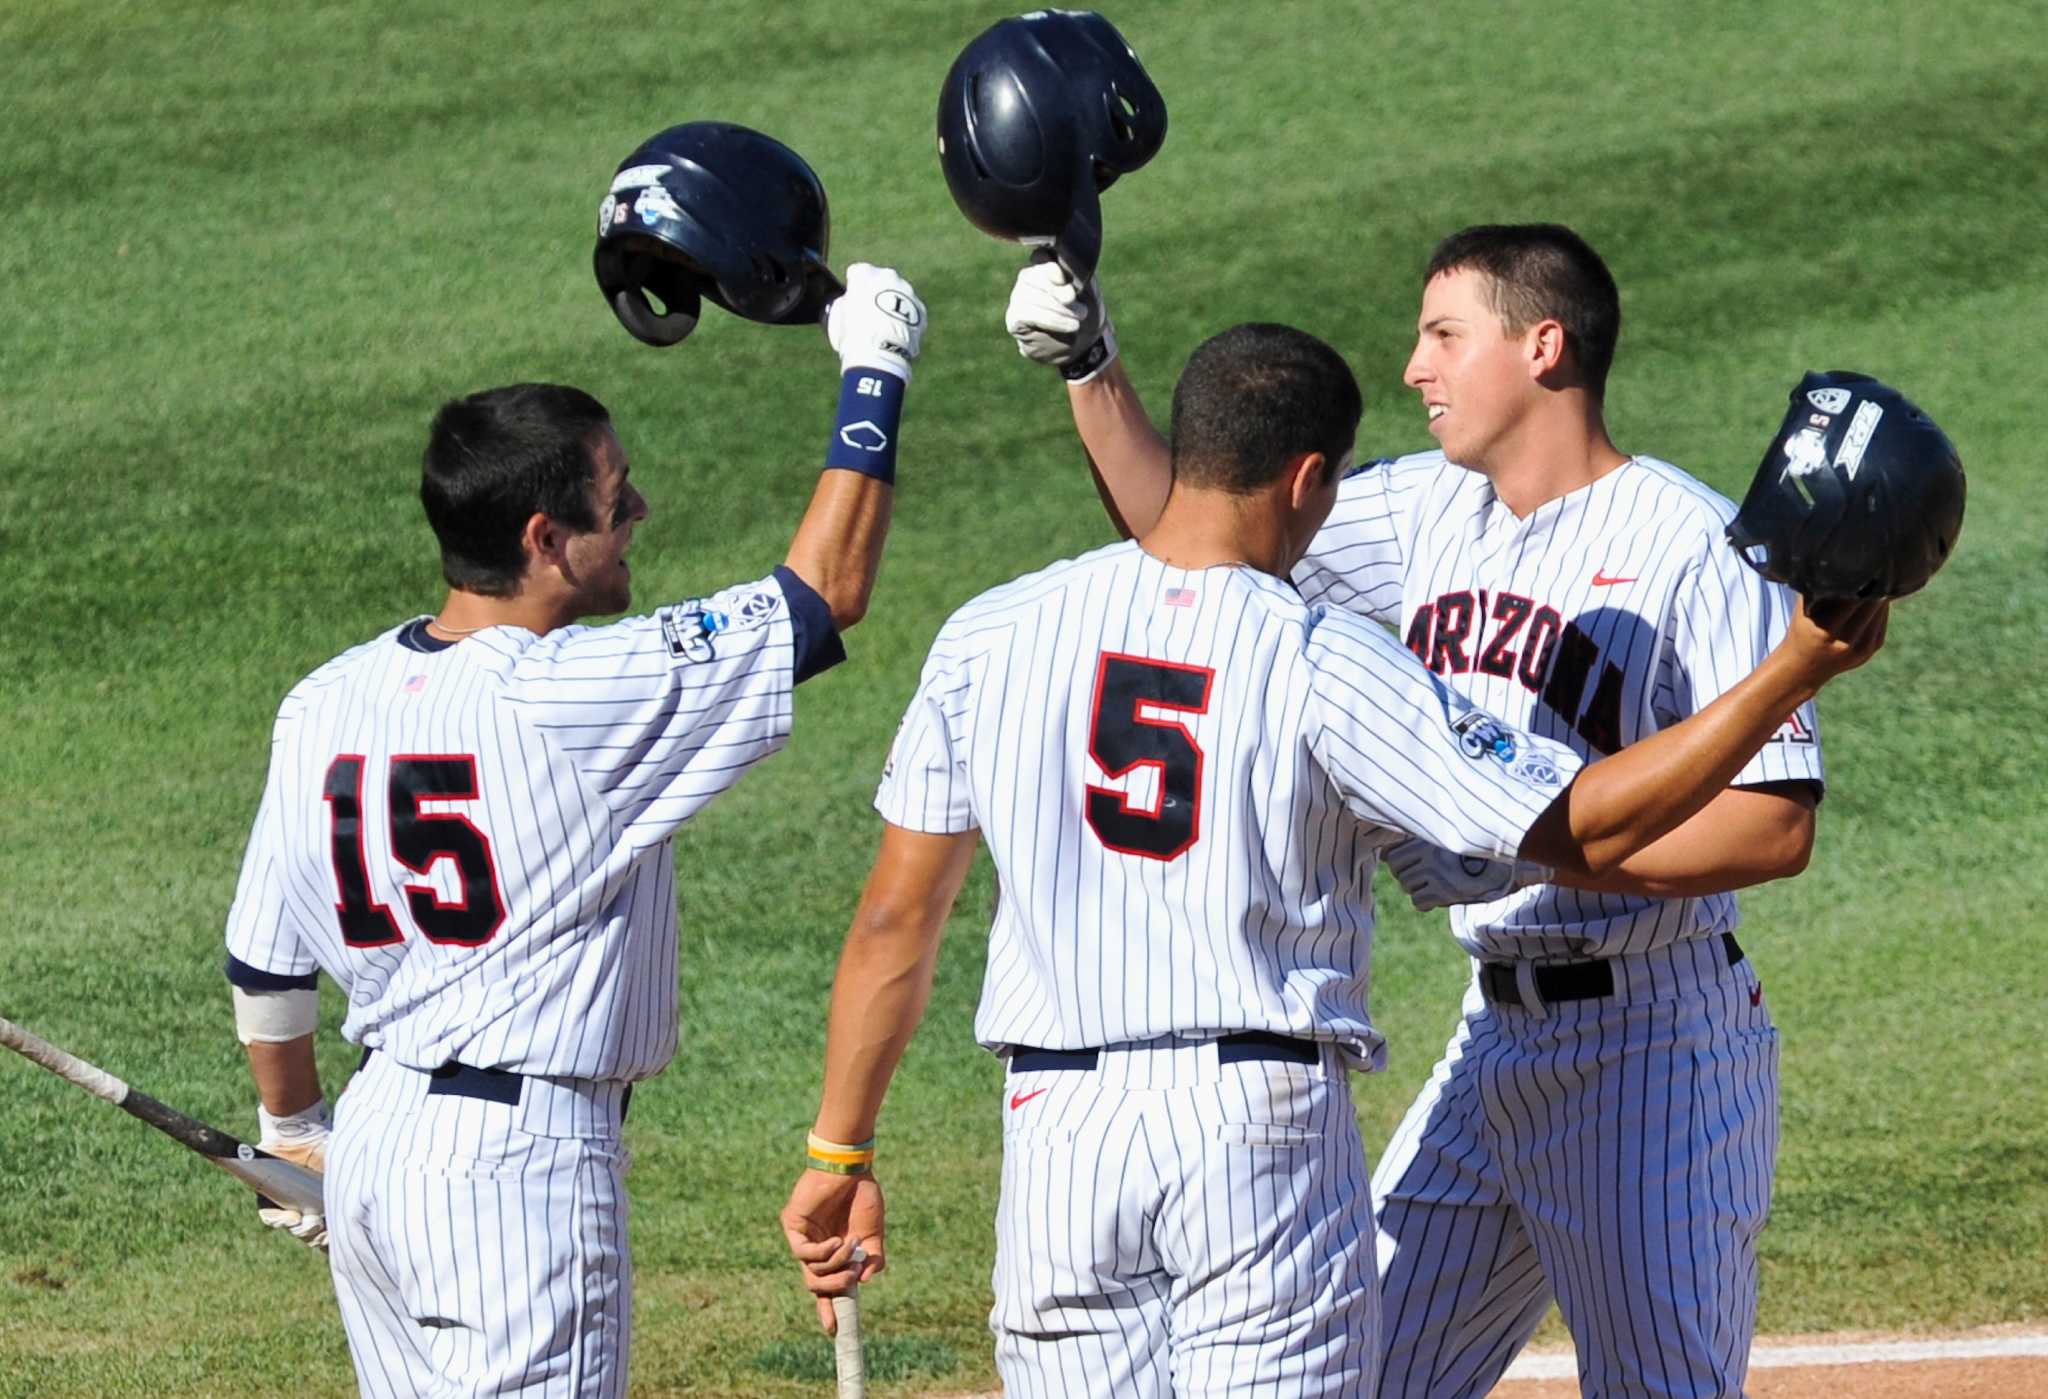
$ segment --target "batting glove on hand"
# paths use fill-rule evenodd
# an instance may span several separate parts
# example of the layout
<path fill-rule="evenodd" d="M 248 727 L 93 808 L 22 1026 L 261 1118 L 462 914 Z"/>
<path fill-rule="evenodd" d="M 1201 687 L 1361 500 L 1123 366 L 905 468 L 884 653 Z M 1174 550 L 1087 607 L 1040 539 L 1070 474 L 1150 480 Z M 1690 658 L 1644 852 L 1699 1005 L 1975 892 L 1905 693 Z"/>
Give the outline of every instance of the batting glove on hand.
<path fill-rule="evenodd" d="M 1549 881 L 1554 875 L 1552 868 L 1524 861 L 1496 861 L 1445 850 L 1420 839 L 1410 839 L 1389 848 L 1382 858 L 1418 910 L 1426 911 L 1451 905 L 1491 901 L 1528 886 Z"/>
<path fill-rule="evenodd" d="M 926 322 L 926 309 L 909 282 L 894 270 L 856 262 L 847 268 L 846 292 L 826 307 L 825 327 L 830 344 L 840 357 L 842 372 L 858 368 L 881 369 L 908 383 L 912 376 L 912 365 L 919 355 Z"/>
<path fill-rule="evenodd" d="M 1069 382 L 1085 383 L 1097 376 L 1118 354 L 1113 328 L 1097 278 L 1077 287 L 1061 264 L 1048 257 L 1034 260 L 1019 272 L 1006 313 L 1006 327 L 1025 358 L 1058 368 Z"/>
<path fill-rule="evenodd" d="M 259 1106 L 258 1115 L 263 1130 L 258 1149 L 323 1175 L 332 1117 L 323 1098 L 299 1113 L 286 1116 L 274 1116 Z M 259 1220 L 270 1227 L 282 1229 L 314 1249 L 325 1252 L 329 1241 L 323 1213 L 306 1213 L 259 1196 Z"/>

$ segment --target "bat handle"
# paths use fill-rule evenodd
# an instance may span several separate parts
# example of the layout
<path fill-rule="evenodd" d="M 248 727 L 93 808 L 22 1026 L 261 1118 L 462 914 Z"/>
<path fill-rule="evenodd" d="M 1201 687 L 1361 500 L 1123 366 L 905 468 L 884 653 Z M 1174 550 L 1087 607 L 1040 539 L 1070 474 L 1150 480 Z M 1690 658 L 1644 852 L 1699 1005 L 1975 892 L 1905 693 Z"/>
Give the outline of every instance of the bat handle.
<path fill-rule="evenodd" d="M 866 1399 L 866 1371 L 856 1284 L 845 1295 L 833 1297 L 832 1304 L 836 1322 L 835 1359 L 838 1399 Z"/>

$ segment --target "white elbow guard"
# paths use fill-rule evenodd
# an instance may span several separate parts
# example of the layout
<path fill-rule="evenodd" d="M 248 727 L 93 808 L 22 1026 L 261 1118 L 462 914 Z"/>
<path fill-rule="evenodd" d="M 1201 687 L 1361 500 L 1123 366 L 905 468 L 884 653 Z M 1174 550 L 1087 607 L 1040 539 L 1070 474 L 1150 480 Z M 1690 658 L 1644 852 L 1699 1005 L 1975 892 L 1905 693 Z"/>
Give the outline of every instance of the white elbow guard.
<path fill-rule="evenodd" d="M 252 991 L 231 985 L 237 1034 L 241 1044 L 286 1042 L 314 1033 L 318 1025 L 319 1001 L 317 988 L 301 988 L 273 991 Z"/>

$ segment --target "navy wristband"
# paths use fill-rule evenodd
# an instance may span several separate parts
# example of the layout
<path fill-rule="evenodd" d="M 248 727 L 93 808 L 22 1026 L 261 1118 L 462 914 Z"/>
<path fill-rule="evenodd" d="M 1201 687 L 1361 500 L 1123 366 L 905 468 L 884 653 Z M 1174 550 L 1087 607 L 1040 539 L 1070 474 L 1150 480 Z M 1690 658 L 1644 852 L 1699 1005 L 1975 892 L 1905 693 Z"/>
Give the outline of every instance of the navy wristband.
<path fill-rule="evenodd" d="M 905 389 L 905 381 L 881 368 L 855 367 L 844 371 L 835 427 L 825 460 L 825 467 L 853 470 L 888 484 L 894 483 L 897 435 Z"/>

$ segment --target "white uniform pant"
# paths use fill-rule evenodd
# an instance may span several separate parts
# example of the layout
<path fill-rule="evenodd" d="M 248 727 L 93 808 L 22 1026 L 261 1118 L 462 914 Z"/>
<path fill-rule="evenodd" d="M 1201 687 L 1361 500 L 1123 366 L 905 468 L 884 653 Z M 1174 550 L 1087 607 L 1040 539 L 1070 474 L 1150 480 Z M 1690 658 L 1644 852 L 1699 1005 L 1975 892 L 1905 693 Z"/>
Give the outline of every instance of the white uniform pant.
<path fill-rule="evenodd" d="M 1473 985 L 1464 1019 L 1374 1173 L 1387 1347 L 1379 1393 L 1383 1399 L 1456 1399 L 1487 1394 L 1556 1298 L 1575 1343 L 1585 1396 L 1740 1396 L 1746 1372 L 1757 1302 L 1757 1241 L 1768 1212 L 1778 1135 L 1778 1041 L 1750 963 L 1729 964 L 1721 937 L 1613 960 L 1617 992 L 1606 998 L 1542 1004 L 1523 975 L 1523 1004 L 1489 1005 Z"/>
<path fill-rule="evenodd" d="M 1343 1064 L 1330 1046 L 1314 1064 L 1259 1059 L 1220 1064 L 1214 1042 L 1162 1041 L 1101 1051 L 1096 1069 L 1011 1071 L 1004 1085 L 1004 1151 L 991 1327 L 1007 1399 L 1071 1399 L 1075 1396 L 1353 1396 L 1370 1393 L 1378 1346 L 1378 1319 L 1368 1178 Z"/>
<path fill-rule="evenodd" d="M 360 1388 L 364 1396 L 624 1396 L 630 1331 L 630 1293 L 624 1151 L 617 1139 L 625 1084 L 528 1077 L 517 1105 L 427 1092 L 430 1078 L 378 1053 L 357 1073 L 339 1100 L 326 1177 L 331 1270 Z"/>

